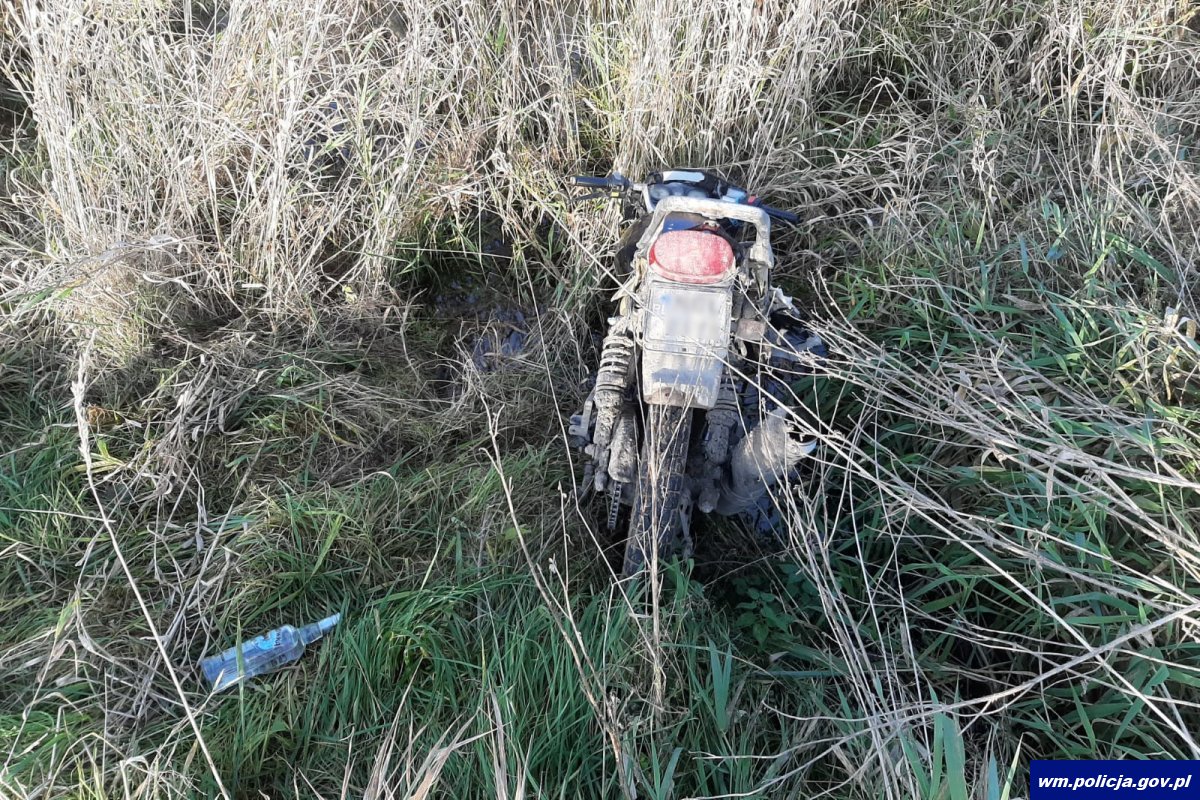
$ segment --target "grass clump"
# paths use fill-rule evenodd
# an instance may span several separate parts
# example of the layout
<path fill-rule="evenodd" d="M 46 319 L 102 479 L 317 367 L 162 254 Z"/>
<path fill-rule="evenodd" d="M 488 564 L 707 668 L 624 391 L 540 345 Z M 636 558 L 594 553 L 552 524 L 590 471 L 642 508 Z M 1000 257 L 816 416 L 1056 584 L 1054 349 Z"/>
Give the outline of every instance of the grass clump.
<path fill-rule="evenodd" d="M 16 797 L 335 796 L 997 798 L 1022 796 L 1030 758 L 1196 758 L 1200 677 L 1196 300 L 1200 50 L 1196 11 L 1176 2 L 737 3 L 646 0 L 617 8 L 232 0 L 227 3 L 60 3 L 4 16 L 0 247 L 0 793 Z M 696 563 L 670 569 L 657 610 L 633 607 L 615 587 L 594 509 L 578 504 L 563 419 L 581 403 L 608 297 L 616 212 L 566 204 L 562 175 L 616 168 L 629 175 L 677 163 L 716 167 L 804 217 L 776 240 L 780 281 L 800 297 L 832 352 L 827 370 L 794 386 L 822 442 L 805 475 L 778 498 L 787 521 L 783 545 L 764 553 L 735 525 L 704 525 Z M 295 667 L 211 698 L 194 666 L 199 657 L 279 624 L 309 622 L 337 610 L 346 622 Z M 477 363 L 474 343 L 521 325 L 520 353 Z"/>

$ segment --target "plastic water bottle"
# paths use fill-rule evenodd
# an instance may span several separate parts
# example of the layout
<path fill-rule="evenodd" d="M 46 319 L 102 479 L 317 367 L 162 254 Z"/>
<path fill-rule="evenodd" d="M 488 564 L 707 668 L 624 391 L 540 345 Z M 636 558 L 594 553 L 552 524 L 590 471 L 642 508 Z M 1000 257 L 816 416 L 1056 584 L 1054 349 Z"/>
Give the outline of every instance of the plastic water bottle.
<path fill-rule="evenodd" d="M 297 629 L 289 624 L 268 632 L 216 655 L 200 660 L 205 677 L 212 683 L 214 692 L 220 691 L 248 678 L 267 673 L 287 664 L 297 661 L 303 654 L 306 646 L 322 637 L 340 621 L 342 615 L 337 614 Z"/>

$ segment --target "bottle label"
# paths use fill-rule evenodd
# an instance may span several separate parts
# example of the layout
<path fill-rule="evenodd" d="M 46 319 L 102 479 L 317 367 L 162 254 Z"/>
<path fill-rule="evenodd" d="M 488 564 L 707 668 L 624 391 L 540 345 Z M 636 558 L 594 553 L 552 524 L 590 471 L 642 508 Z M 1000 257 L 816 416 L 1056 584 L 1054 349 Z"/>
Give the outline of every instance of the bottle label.
<path fill-rule="evenodd" d="M 278 630 L 273 630 L 258 637 L 251 643 L 253 647 L 261 651 L 268 651 L 274 649 L 277 643 L 278 634 Z"/>

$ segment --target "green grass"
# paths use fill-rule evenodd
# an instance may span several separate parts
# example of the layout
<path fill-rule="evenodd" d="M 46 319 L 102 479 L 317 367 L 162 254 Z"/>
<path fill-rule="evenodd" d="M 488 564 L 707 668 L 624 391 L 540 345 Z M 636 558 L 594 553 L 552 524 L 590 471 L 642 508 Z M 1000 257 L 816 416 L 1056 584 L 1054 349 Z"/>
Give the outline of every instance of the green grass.
<path fill-rule="evenodd" d="M 773 4 L 648 0 L 615 10 L 436 2 L 374 16 L 345 5 L 279 2 L 183 8 L 150 2 L 93 12 L 69 1 L 35 18 L 13 11 L 5 59 L 0 257 L 0 792 L 13 797 L 572 797 L 1019 798 L 1033 758 L 1197 758 L 1200 698 L 1200 450 L 1195 323 L 1195 296 L 1200 49 L 1195 12 L 1172 2 Z M 715 166 L 805 217 L 799 229 L 776 231 L 779 279 L 802 300 L 832 351 L 828 370 L 793 387 L 822 442 L 801 484 L 781 493 L 785 540 L 771 549 L 727 522 L 702 526 L 696 560 L 665 573 L 659 607 L 628 599 L 614 584 L 595 508 L 574 502 L 580 466 L 563 439 L 564 418 L 579 407 L 612 291 L 605 270 L 619 230 L 611 209 L 567 205 L 560 176 L 615 167 L 630 175 L 679 162 Z M 210 698 L 196 666 L 199 658 L 282 623 L 308 623 L 338 610 L 345 621 L 295 666 Z M 527 351 L 501 371 L 479 372 L 464 358 L 495 307 L 521 307 L 532 325 Z M 329 100 L 344 112 L 345 165 L 305 162 L 303 142 L 329 127 Z"/>

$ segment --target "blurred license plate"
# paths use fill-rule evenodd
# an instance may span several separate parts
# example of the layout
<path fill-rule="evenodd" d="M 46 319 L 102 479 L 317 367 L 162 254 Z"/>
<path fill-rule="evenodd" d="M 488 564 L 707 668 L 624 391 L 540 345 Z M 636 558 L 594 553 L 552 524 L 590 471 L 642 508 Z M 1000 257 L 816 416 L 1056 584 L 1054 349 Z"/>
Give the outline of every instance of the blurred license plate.
<path fill-rule="evenodd" d="M 651 288 L 645 319 L 645 336 L 648 346 L 667 344 L 683 345 L 684 352 L 702 348 L 723 347 L 729 342 L 732 299 L 730 290 L 726 288 L 715 291 L 657 286 Z"/>

